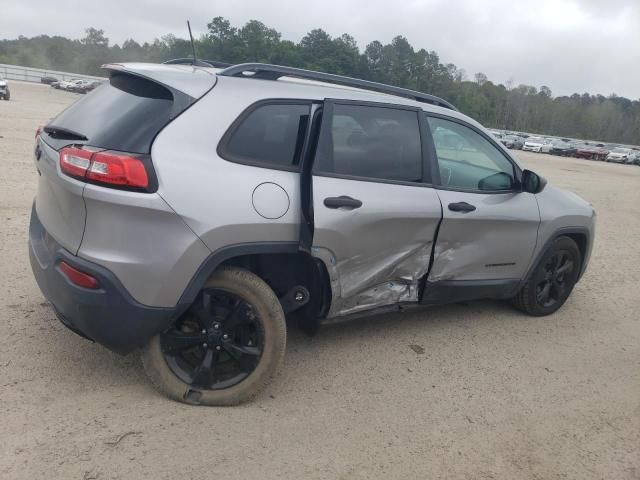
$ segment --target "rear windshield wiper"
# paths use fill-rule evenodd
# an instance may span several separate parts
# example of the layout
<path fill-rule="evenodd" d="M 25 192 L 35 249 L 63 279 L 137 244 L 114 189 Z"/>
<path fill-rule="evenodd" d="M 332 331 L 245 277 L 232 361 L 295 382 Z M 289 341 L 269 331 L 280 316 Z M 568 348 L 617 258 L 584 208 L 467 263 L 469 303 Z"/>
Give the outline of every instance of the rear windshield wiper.
<path fill-rule="evenodd" d="M 56 139 L 71 140 L 87 141 L 88 139 L 86 136 L 72 130 L 63 127 L 51 126 L 44 127 L 44 131 L 52 137 Z"/>

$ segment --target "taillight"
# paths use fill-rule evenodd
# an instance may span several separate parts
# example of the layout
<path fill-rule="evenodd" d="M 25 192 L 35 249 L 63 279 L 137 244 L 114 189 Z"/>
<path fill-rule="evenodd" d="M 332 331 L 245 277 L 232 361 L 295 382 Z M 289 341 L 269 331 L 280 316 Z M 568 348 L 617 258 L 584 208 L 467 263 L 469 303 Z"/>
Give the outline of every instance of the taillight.
<path fill-rule="evenodd" d="M 79 148 L 71 147 L 65 147 L 60 152 L 60 167 L 63 172 L 71 176 L 79 178 L 84 178 L 90 165 L 93 152 Z"/>
<path fill-rule="evenodd" d="M 127 186 L 139 188 L 147 188 L 149 184 L 148 176 L 145 166 L 139 159 L 126 155 L 107 152 L 99 152 L 94 154 L 91 165 L 88 170 L 86 178 L 98 182 L 107 184 Z"/>
<path fill-rule="evenodd" d="M 60 167 L 64 173 L 73 177 L 106 186 L 112 186 L 121 188 L 142 189 L 148 189 L 150 184 L 147 168 L 140 158 L 127 153 L 107 151 L 93 151 L 85 148 L 71 147 L 65 147 L 60 152 Z"/>
<path fill-rule="evenodd" d="M 84 288 L 93 289 L 99 289 L 99 284 L 98 280 L 94 277 L 73 267 L 67 263 L 62 260 L 58 265 L 59 270 L 65 275 L 70 282 L 76 285 Z"/>

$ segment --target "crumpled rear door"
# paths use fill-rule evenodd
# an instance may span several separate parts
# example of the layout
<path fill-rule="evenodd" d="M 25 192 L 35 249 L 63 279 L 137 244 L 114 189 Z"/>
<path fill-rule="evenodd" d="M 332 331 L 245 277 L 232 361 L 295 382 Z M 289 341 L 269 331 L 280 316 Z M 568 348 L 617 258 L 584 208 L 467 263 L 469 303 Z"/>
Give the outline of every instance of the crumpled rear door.
<path fill-rule="evenodd" d="M 311 255 L 323 260 L 329 273 L 332 290 L 332 303 L 328 317 L 340 316 L 394 303 L 419 301 L 419 280 L 428 272 L 435 236 L 442 213 L 440 201 L 434 189 L 410 176 L 407 181 L 366 178 L 341 172 L 338 162 L 346 156 L 354 173 L 362 161 L 383 162 L 389 157 L 389 165 L 376 171 L 402 178 L 402 173 L 394 174 L 393 168 L 405 168 L 403 162 L 393 158 L 394 151 L 404 158 L 410 141 L 418 142 L 417 148 L 420 153 L 420 129 L 422 125 L 417 109 L 399 107 L 400 124 L 382 107 L 372 106 L 371 116 L 378 115 L 377 124 L 372 124 L 361 111 L 350 113 L 353 106 L 367 108 L 371 106 L 344 101 L 327 101 L 324 106 L 322 125 L 312 178 L 313 220 L 314 228 Z M 418 137 L 392 148 L 388 148 L 394 132 L 412 131 Z M 318 158 L 329 153 L 335 172 L 328 172 L 327 162 Z M 368 148 L 362 157 L 362 144 Z M 348 152 L 341 157 L 335 151 Z M 424 164 L 430 169 L 425 153 Z M 346 105 L 350 107 L 341 109 L 336 105 Z M 409 129 L 403 122 L 409 120 Z M 422 172 L 427 178 L 431 172 Z M 379 131 L 380 138 L 374 138 Z"/>

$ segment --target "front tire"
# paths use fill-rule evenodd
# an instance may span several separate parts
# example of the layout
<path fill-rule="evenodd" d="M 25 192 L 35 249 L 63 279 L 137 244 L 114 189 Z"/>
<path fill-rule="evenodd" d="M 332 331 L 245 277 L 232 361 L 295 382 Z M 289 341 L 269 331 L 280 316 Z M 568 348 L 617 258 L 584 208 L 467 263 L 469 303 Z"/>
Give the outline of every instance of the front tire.
<path fill-rule="evenodd" d="M 578 278 L 581 266 L 581 256 L 580 251 L 575 241 L 568 237 L 562 235 L 554 241 L 542 258 L 525 284 L 512 301 L 516 308 L 532 316 L 543 316 L 552 314 L 563 305 L 571 293 Z"/>
<path fill-rule="evenodd" d="M 267 284 L 255 274 L 240 268 L 224 267 L 212 275 L 190 309 L 168 330 L 153 337 L 142 353 L 142 361 L 145 370 L 155 387 L 171 398 L 185 403 L 207 405 L 235 405 L 252 399 L 267 385 L 277 372 L 284 358 L 286 342 L 286 329 L 285 316 L 278 298 Z"/>

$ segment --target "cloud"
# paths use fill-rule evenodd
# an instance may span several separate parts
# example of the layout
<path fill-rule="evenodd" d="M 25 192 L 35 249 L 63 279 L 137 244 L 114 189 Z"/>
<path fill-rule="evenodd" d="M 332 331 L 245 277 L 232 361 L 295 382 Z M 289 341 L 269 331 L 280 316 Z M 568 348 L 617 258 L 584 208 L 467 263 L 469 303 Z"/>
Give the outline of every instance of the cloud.
<path fill-rule="evenodd" d="M 471 74 L 482 71 L 493 81 L 503 83 L 511 79 L 515 84 L 548 85 L 555 94 L 569 94 L 574 92 L 615 93 L 636 99 L 640 98 L 640 83 L 636 80 L 640 73 L 640 3 L 636 0 L 484 0 L 407 0 L 403 1 L 377 0 L 325 0 L 321 2 L 307 2 L 299 0 L 218 0 L 208 1 L 184 0 L 178 3 L 172 0 L 110 0 L 106 2 L 70 0 L 55 2 L 48 0 L 4 0 L 3 14 L 0 18 L 0 33 L 6 38 L 44 34 L 80 38 L 88 25 L 104 29 L 111 41 L 120 43 L 128 38 L 147 42 L 168 33 L 186 38 L 185 20 L 190 18 L 195 34 L 205 33 L 207 23 L 215 16 L 225 16 L 235 25 L 241 25 L 250 19 L 258 19 L 281 32 L 284 38 L 297 41 L 312 28 L 322 28 L 334 36 L 346 32 L 354 36 L 362 50 L 372 39 L 388 42 L 396 35 L 404 35 L 416 49 L 423 48 L 438 52 L 442 61 L 455 64 Z"/>

